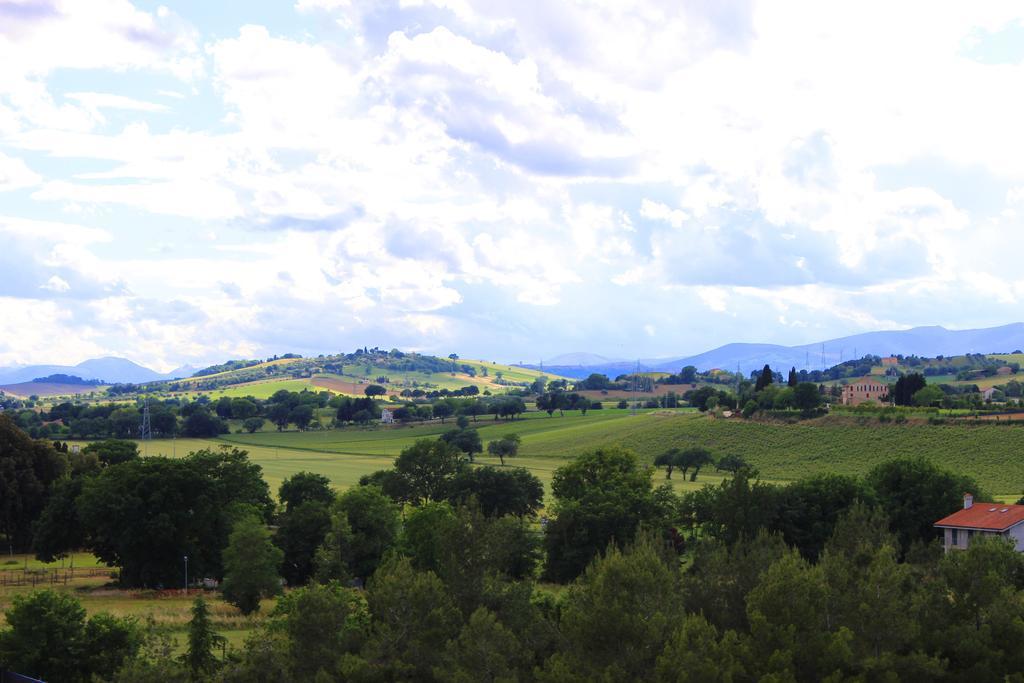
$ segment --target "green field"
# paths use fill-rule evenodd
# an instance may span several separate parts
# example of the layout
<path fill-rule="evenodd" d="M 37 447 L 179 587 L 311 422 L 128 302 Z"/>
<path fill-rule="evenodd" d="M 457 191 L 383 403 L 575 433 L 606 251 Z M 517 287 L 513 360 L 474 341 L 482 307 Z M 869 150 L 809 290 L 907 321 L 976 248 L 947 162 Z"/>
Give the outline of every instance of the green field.
<path fill-rule="evenodd" d="M 105 575 L 75 577 L 66 583 L 41 582 L 36 585 L 11 585 L 0 582 L 0 627 L 5 623 L 3 612 L 10 606 L 15 596 L 29 593 L 35 590 L 50 589 L 73 594 L 90 615 L 105 612 L 120 617 L 133 617 L 144 623 L 151 618 L 155 627 L 175 640 L 176 652 L 184 652 L 187 640 L 187 626 L 191 616 L 192 602 L 198 593 L 196 589 L 190 590 L 188 596 L 180 589 L 162 591 L 144 590 L 123 590 L 112 586 L 110 577 Z M 209 607 L 214 628 L 226 638 L 228 647 L 240 649 L 246 639 L 273 608 L 274 600 L 262 600 L 260 612 L 251 617 L 242 616 L 236 608 L 226 603 L 217 591 L 203 591 Z M 72 563 L 68 560 L 45 564 L 28 555 L 0 556 L 0 575 L 10 582 L 26 565 L 31 570 L 47 569 L 60 571 Z M 77 568 L 103 567 L 95 557 L 87 553 L 75 553 L 73 566 Z"/>
<path fill-rule="evenodd" d="M 1017 497 L 1024 489 L 1024 461 L 1016 456 L 1024 449 L 1024 425 L 1007 426 L 972 422 L 944 425 L 879 423 L 872 418 L 834 417 L 793 424 L 714 419 L 689 411 L 645 411 L 633 416 L 626 410 L 610 410 L 550 417 L 543 413 L 529 413 L 512 423 L 484 418 L 475 424 L 484 443 L 512 431 L 523 437 L 520 456 L 512 463 L 529 468 L 547 484 L 556 468 L 578 453 L 610 444 L 630 448 L 648 462 L 667 448 L 702 444 L 716 455 L 738 454 L 759 469 L 762 477 L 772 481 L 791 481 L 809 475 L 832 472 L 860 476 L 888 458 L 922 456 L 950 470 L 974 476 L 987 491 L 1005 497 Z M 253 460 L 261 465 L 273 491 L 286 476 L 301 470 L 323 473 L 339 488 L 351 487 L 364 474 L 389 466 L 391 460 L 418 438 L 434 438 L 453 426 L 450 419 L 444 426 L 438 423 L 392 428 L 376 427 L 304 432 L 264 432 L 226 435 L 216 440 L 152 441 L 142 447 L 149 454 L 181 455 L 196 448 L 235 445 L 249 451 Z M 697 484 L 673 480 L 678 488 L 689 488 L 720 479 L 713 470 L 701 474 Z M 484 456 L 477 461 L 498 464 L 494 459 Z"/>
<path fill-rule="evenodd" d="M 1001 360 L 1007 363 L 1018 363 L 1024 366 L 1024 354 L 994 354 L 987 357 Z"/>
<path fill-rule="evenodd" d="M 181 392 L 180 394 L 192 398 L 204 394 L 213 399 L 217 399 L 221 397 L 240 398 L 251 396 L 255 398 L 266 400 L 278 391 L 285 390 L 299 392 L 305 389 L 313 391 L 322 391 L 326 389 L 314 387 L 311 379 L 272 379 L 264 381 L 260 381 L 228 386 L 214 390 Z"/>

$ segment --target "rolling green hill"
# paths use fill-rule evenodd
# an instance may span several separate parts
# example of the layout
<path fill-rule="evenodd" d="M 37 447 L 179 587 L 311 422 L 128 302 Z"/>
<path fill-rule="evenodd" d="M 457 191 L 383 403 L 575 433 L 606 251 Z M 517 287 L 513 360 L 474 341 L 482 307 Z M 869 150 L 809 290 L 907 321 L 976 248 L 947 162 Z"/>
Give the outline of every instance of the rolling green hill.
<path fill-rule="evenodd" d="M 650 411 L 632 415 L 627 411 L 608 410 L 580 415 L 574 412 L 563 417 L 529 412 L 526 418 L 510 422 L 482 419 L 475 424 L 484 442 L 514 431 L 522 436 L 521 456 L 512 463 L 527 467 L 547 482 L 556 467 L 579 453 L 602 446 L 619 445 L 632 449 L 649 462 L 666 448 L 701 444 L 717 455 L 738 454 L 760 470 L 762 478 L 775 481 L 793 480 L 809 475 L 831 473 L 862 475 L 876 465 L 892 458 L 922 456 L 943 467 L 975 477 L 987 491 L 1014 500 L 1024 491 L 1024 462 L 1014 455 L 1024 449 L 1024 427 L 989 424 L 885 424 L 853 418 L 829 418 L 793 424 L 714 419 L 689 411 Z M 231 434 L 216 440 L 153 441 L 146 445 L 150 453 L 179 454 L 200 446 L 236 445 L 250 451 L 254 460 L 264 467 L 265 476 L 274 488 L 289 474 L 305 469 L 326 474 L 339 488 L 355 484 L 360 476 L 385 466 L 416 438 L 434 438 L 454 425 L 446 423 L 389 428 L 382 427 L 302 432 L 259 432 L 255 434 Z M 673 480 L 677 487 L 697 486 L 720 477 L 708 470 L 694 485 Z M 491 458 L 481 457 L 480 462 L 493 462 Z"/>

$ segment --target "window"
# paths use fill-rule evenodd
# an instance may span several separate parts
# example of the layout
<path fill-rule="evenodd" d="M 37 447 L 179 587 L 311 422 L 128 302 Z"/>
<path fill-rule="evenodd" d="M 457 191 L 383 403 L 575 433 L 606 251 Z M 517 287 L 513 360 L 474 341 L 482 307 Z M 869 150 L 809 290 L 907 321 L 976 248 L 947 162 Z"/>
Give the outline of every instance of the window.
<path fill-rule="evenodd" d="M 958 538 L 958 529 L 952 529 L 951 540 L 951 546 L 955 546 L 959 545 Z"/>

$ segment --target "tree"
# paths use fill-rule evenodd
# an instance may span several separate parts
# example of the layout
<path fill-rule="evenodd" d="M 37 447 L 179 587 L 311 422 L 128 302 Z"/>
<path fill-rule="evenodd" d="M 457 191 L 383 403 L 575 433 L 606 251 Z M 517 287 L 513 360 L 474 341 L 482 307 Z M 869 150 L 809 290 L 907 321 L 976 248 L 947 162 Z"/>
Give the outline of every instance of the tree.
<path fill-rule="evenodd" d="M 605 374 L 591 373 L 586 379 L 576 384 L 577 390 L 604 390 L 608 389 L 611 383 Z"/>
<path fill-rule="evenodd" d="M 415 505 L 425 501 L 446 499 L 448 482 L 460 471 L 467 466 L 456 448 L 440 440 L 421 439 L 401 452 L 395 463 L 395 471 L 406 483 L 410 502 Z"/>
<path fill-rule="evenodd" d="M 556 516 L 547 526 L 545 536 L 547 555 L 546 575 L 553 581 L 568 581 L 579 575 L 590 562 L 612 542 L 626 543 L 633 539 L 639 527 L 659 532 L 667 529 L 669 519 L 673 514 L 674 496 L 652 490 L 650 470 L 640 466 L 635 454 L 618 448 L 604 448 L 582 454 L 554 472 L 552 491 L 556 501 L 553 510 Z"/>
<path fill-rule="evenodd" d="M 489 442 L 487 448 L 488 455 L 499 457 L 501 465 L 505 466 L 505 457 L 512 458 L 518 455 L 518 451 L 521 440 L 520 434 L 515 433 L 509 433 L 496 440 Z"/>
<path fill-rule="evenodd" d="M 811 382 L 803 382 L 796 385 L 793 391 L 793 400 L 795 407 L 801 410 L 806 411 L 812 410 L 820 405 L 821 401 L 820 394 L 817 385 Z"/>
<path fill-rule="evenodd" d="M 77 477 L 59 482 L 54 488 L 54 492 L 34 527 L 33 547 L 37 558 L 45 562 L 51 562 L 71 551 L 84 545 L 85 541 L 85 532 L 78 514 L 77 499 L 83 489 L 83 478 Z"/>
<path fill-rule="evenodd" d="M 372 416 L 375 412 L 375 408 L 374 399 L 367 397 L 354 398 L 346 397 L 342 397 L 338 404 L 336 415 L 336 420 L 340 423 L 344 423 L 354 421 L 355 415 L 361 411 L 366 411 Z"/>
<path fill-rule="evenodd" d="M 314 560 L 317 551 L 324 542 L 327 534 L 331 527 L 331 518 L 329 506 L 320 500 L 308 500 L 291 507 L 280 516 L 278 527 L 274 535 L 274 542 L 284 553 L 280 572 L 290 587 L 305 584 L 314 573 Z"/>
<path fill-rule="evenodd" d="M 500 517 L 488 517 L 472 502 L 455 510 L 454 519 L 444 525 L 438 536 L 438 551 L 436 573 L 444 583 L 448 593 L 463 615 L 467 616 L 478 606 L 484 603 L 490 585 L 510 580 L 521 580 L 532 575 L 540 558 L 540 549 L 537 537 L 526 520 L 510 516 Z"/>
<path fill-rule="evenodd" d="M 305 503 L 313 501 L 328 505 L 334 502 L 335 495 L 329 478 L 323 475 L 304 471 L 300 471 L 284 479 L 279 488 L 278 497 L 281 503 L 285 505 L 286 511 Z"/>
<path fill-rule="evenodd" d="M 753 479 L 756 473 L 742 468 L 731 477 L 725 479 L 716 487 L 709 486 L 683 495 L 682 506 L 683 515 L 695 526 L 699 526 L 704 536 L 730 545 L 744 538 L 751 538 L 763 529 L 772 529 L 777 522 L 780 504 L 780 493 L 777 487 Z"/>
<path fill-rule="evenodd" d="M 295 424 L 298 431 L 305 431 L 313 420 L 314 414 L 312 406 L 308 404 L 300 404 L 291 409 L 288 414 L 288 422 Z"/>
<path fill-rule="evenodd" d="M 938 386 L 927 386 L 913 393 L 911 400 L 912 405 L 923 407 L 936 406 L 940 406 L 945 395 L 943 391 Z"/>
<path fill-rule="evenodd" d="M 440 418 L 443 425 L 444 423 L 445 419 L 453 414 L 454 410 L 450 404 L 444 401 L 433 404 L 433 413 L 434 417 Z"/>
<path fill-rule="evenodd" d="M 450 430 L 441 435 L 440 439 L 458 449 L 467 456 L 471 464 L 474 460 L 474 454 L 483 452 L 483 447 L 479 434 L 476 429 L 457 429 L 455 430 Z"/>
<path fill-rule="evenodd" d="M 230 417 L 243 421 L 254 417 L 258 414 L 259 409 L 256 403 L 246 398 L 235 398 L 231 400 L 230 409 Z"/>
<path fill-rule="evenodd" d="M 672 633 L 657 661 L 656 670 L 656 680 L 665 683 L 725 683 L 744 679 L 746 672 L 745 644 L 734 630 L 721 634 L 701 613 L 687 615 Z"/>
<path fill-rule="evenodd" d="M 829 586 L 829 611 L 837 626 L 848 628 L 853 637 L 851 645 L 858 659 L 875 659 L 912 650 L 918 641 L 920 630 L 918 607 L 921 601 L 911 566 L 897 562 L 895 538 L 888 532 L 888 523 L 882 511 L 858 502 L 841 515 L 819 563 Z"/>
<path fill-rule="evenodd" d="M 680 370 L 679 377 L 680 384 L 693 384 L 696 382 L 697 374 L 697 367 L 690 365 L 684 367 Z"/>
<path fill-rule="evenodd" d="M 123 662 L 137 651 L 141 643 L 141 635 L 133 619 L 118 619 L 102 612 L 86 619 L 86 613 L 79 600 L 71 595 L 50 590 L 43 590 L 15 596 L 5 614 L 7 628 L 0 631 L 0 667 L 42 679 L 74 683 L 91 681 L 93 675 L 108 680 Z"/>
<path fill-rule="evenodd" d="M 495 682 L 517 680 L 518 672 L 528 667 L 531 657 L 516 636 L 497 619 L 496 615 L 485 607 L 480 607 L 472 613 L 456 638 L 448 642 L 443 657 L 444 664 L 433 669 L 437 680 L 449 683 L 475 683 L 479 681 Z"/>
<path fill-rule="evenodd" d="M 791 388 L 796 388 L 798 384 L 798 376 L 795 367 L 791 367 L 791 369 L 789 372 L 787 386 Z"/>
<path fill-rule="evenodd" d="M 194 600 L 191 612 L 192 616 L 188 629 L 187 649 L 182 657 L 182 661 L 190 671 L 194 680 L 201 680 L 213 674 L 219 666 L 220 662 L 214 653 L 216 648 L 223 648 L 226 643 L 226 639 L 214 630 L 208 607 L 202 595 Z"/>
<path fill-rule="evenodd" d="M 228 432 L 228 427 L 221 419 L 204 409 L 198 409 L 186 418 L 183 425 L 183 435 L 195 438 L 212 438 Z"/>
<path fill-rule="evenodd" d="M 689 612 L 703 615 L 719 631 L 750 631 L 746 606 L 748 594 L 759 582 L 764 572 L 787 552 L 788 548 L 780 535 L 761 531 L 743 538 L 742 542 L 728 544 L 718 541 L 698 544 L 682 585 L 683 598 Z"/>
<path fill-rule="evenodd" d="M 544 488 L 540 480 L 526 469 L 516 468 L 505 470 L 487 466 L 475 468 L 465 468 L 454 476 L 450 484 L 448 498 L 455 505 L 465 505 L 473 498 L 477 501 L 485 515 L 492 517 L 511 515 L 521 517 L 535 514 L 543 503 Z"/>
<path fill-rule="evenodd" d="M 261 430 L 265 423 L 265 419 L 261 417 L 251 417 L 244 420 L 242 425 L 246 432 L 251 434 Z"/>
<path fill-rule="evenodd" d="M 740 469 L 749 468 L 748 463 L 740 456 L 731 454 L 720 457 L 716 464 L 716 470 L 721 471 L 733 472 L 734 473 L 740 470 Z"/>
<path fill-rule="evenodd" d="M 269 531 L 259 519 L 253 516 L 244 516 L 236 523 L 229 537 L 229 543 L 224 552 L 224 579 L 222 585 L 222 592 L 226 601 L 238 607 L 245 616 L 259 610 L 261 598 L 277 595 L 282 591 L 278 571 L 284 553 L 272 543 Z"/>
<path fill-rule="evenodd" d="M 271 403 L 266 410 L 266 416 L 272 423 L 276 425 L 278 431 L 282 431 L 287 427 L 290 422 L 291 407 L 286 403 Z"/>
<path fill-rule="evenodd" d="M 364 393 L 367 397 L 372 398 L 376 396 L 382 396 L 386 394 L 388 390 L 384 387 L 376 384 L 370 384 L 364 388 Z"/>
<path fill-rule="evenodd" d="M 673 448 L 656 456 L 653 464 L 657 467 L 664 467 L 666 470 L 666 479 L 671 479 L 672 472 L 679 463 L 679 458 L 681 451 L 677 448 Z"/>
<path fill-rule="evenodd" d="M 711 453 L 707 449 L 699 447 L 692 447 L 684 450 L 678 454 L 676 463 L 685 478 L 687 471 L 692 470 L 690 477 L 690 482 L 695 481 L 701 468 L 706 465 L 714 464 L 714 459 Z"/>
<path fill-rule="evenodd" d="M 290 592 L 281 598 L 271 616 L 269 631 L 273 633 L 283 633 L 287 638 L 284 648 L 287 653 L 289 676 L 260 680 L 297 680 L 308 681 L 321 680 L 336 672 L 340 661 L 345 655 L 357 652 L 364 642 L 370 619 L 365 598 L 358 592 L 335 583 L 324 585 L 313 584 Z"/>
<path fill-rule="evenodd" d="M 513 396 L 504 398 L 500 403 L 500 415 L 514 421 L 516 417 L 526 411 L 526 406 L 523 400 L 518 397 Z"/>
<path fill-rule="evenodd" d="M 892 400 L 897 405 L 913 405 L 913 395 L 928 385 L 923 374 L 919 373 L 911 373 L 900 377 L 892 388 Z"/>
<path fill-rule="evenodd" d="M 399 532 L 400 518 L 398 506 L 374 486 L 358 486 L 350 489 L 338 497 L 332 512 L 332 529 L 317 556 L 317 574 L 321 582 L 332 579 L 339 579 L 349 575 L 364 579 L 373 574 L 385 553 L 396 544 Z"/>
<path fill-rule="evenodd" d="M 830 537 L 841 514 L 858 502 L 872 504 L 875 494 L 858 478 L 835 474 L 824 474 L 805 478 L 785 486 L 780 495 L 777 520 L 771 528 L 782 533 L 787 543 L 798 550 L 807 560 L 816 561 Z"/>
<path fill-rule="evenodd" d="M 17 548 L 26 548 L 30 545 L 32 524 L 42 513 L 49 499 L 55 483 L 62 478 L 68 468 L 67 456 L 56 452 L 50 443 L 31 440 L 25 432 L 18 428 L 9 416 L 0 413 L 0 532 L 6 539 L 8 545 Z"/>
<path fill-rule="evenodd" d="M 773 680 L 824 680 L 828 674 L 849 667 L 849 651 L 843 644 L 844 636 L 829 629 L 827 604 L 828 590 L 821 568 L 812 566 L 793 551 L 784 555 L 764 572 L 758 584 L 748 595 L 747 603 L 755 660 L 760 662 L 766 674 L 774 674 Z M 775 653 L 787 653 L 783 658 Z"/>
<path fill-rule="evenodd" d="M 774 380 L 773 373 L 769 365 L 766 363 L 757 379 L 755 386 L 755 392 L 759 392 L 772 384 Z"/>
<path fill-rule="evenodd" d="M 86 445 L 82 450 L 83 455 L 95 455 L 103 466 L 117 465 L 139 457 L 138 445 L 133 441 L 117 439 L 109 439 L 95 442 Z"/>
<path fill-rule="evenodd" d="M 905 553 L 913 542 L 928 542 L 935 538 L 934 522 L 946 516 L 961 507 L 963 492 L 972 492 L 980 501 L 986 497 L 972 478 L 953 474 L 937 467 L 923 458 L 890 460 L 875 467 L 866 475 L 865 480 L 874 493 L 878 504 L 886 511 L 890 521 L 890 527 L 897 538 L 900 552 Z"/>
<path fill-rule="evenodd" d="M 624 552 L 612 546 L 605 556 L 596 559 L 568 592 L 562 608 L 561 628 L 569 647 L 548 664 L 556 666 L 564 662 L 571 670 L 578 671 L 583 680 L 641 681 L 651 679 L 656 659 L 663 648 L 672 628 L 683 617 L 683 606 L 680 598 L 678 574 L 672 561 L 668 561 L 660 551 L 660 538 L 643 535 Z"/>
<path fill-rule="evenodd" d="M 401 541 L 402 555 L 409 558 L 414 568 L 421 571 L 432 571 L 436 573 L 440 568 L 443 556 L 446 551 L 445 540 L 451 536 L 451 527 L 457 522 L 454 510 L 448 502 L 428 502 L 417 508 L 410 510 L 403 526 Z"/>
<path fill-rule="evenodd" d="M 370 661 L 391 672 L 388 680 L 428 680 L 434 668 L 442 664 L 446 643 L 458 635 L 460 628 L 460 616 L 440 579 L 432 572 L 416 572 L 407 558 L 395 556 L 381 566 L 368 583 L 366 596 L 372 620 L 371 633 L 365 650 Z"/>
<path fill-rule="evenodd" d="M 254 512 L 269 521 L 274 507 L 260 467 L 249 462 L 245 450 L 196 451 L 183 458 L 147 457 L 106 468 L 97 476 L 86 479 L 76 503 L 89 548 L 103 561 L 120 568 L 120 582 L 127 586 L 180 586 L 182 555 L 188 555 L 190 569 L 195 576 L 221 577 L 222 573 L 221 552 L 226 546 L 233 523 L 242 511 Z"/>

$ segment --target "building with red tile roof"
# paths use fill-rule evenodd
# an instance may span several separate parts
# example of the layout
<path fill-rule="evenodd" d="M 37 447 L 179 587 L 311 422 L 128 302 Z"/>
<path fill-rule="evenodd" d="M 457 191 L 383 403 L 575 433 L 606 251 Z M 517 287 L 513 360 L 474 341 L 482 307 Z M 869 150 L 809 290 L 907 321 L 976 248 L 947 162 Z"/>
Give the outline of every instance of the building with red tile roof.
<path fill-rule="evenodd" d="M 1013 540 L 1018 551 L 1024 552 L 1024 505 L 1015 505 L 996 503 L 979 502 L 975 503 L 971 494 L 967 492 L 964 496 L 963 508 L 941 519 L 933 525 L 937 528 L 943 530 L 944 547 L 947 552 L 952 549 L 965 549 L 976 535 L 988 536 L 1000 536 Z"/>

